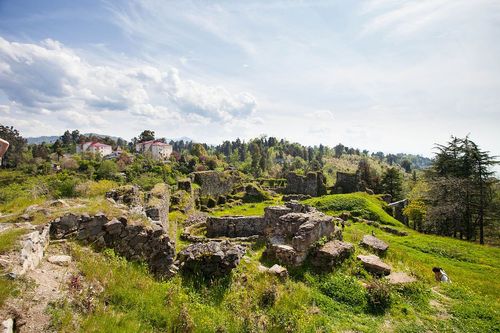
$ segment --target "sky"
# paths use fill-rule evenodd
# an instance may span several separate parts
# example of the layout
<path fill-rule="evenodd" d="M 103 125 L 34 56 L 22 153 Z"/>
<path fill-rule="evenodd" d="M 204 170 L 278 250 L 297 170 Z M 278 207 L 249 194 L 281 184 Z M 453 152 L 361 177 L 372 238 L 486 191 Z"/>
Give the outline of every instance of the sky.
<path fill-rule="evenodd" d="M 451 135 L 463 137 L 469 134 L 474 141 L 494 155 L 500 155 L 500 0 L 474 0 L 252 1 L 83 0 L 79 1 L 0 0 L 0 124 L 16 126 L 23 136 L 61 135 L 66 129 L 120 136 L 128 140 L 146 129 L 152 129 L 162 138 L 188 137 L 201 142 L 216 143 L 237 138 L 248 139 L 265 134 L 309 145 L 344 145 L 389 153 L 403 152 L 432 156 L 434 144 L 447 142 Z"/>

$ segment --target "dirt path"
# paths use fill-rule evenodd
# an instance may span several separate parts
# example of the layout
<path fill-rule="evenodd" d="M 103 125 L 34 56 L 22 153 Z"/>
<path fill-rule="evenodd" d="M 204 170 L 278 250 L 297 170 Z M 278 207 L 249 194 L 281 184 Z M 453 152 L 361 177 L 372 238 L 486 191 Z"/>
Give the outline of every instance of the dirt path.
<path fill-rule="evenodd" d="M 451 300 L 450 298 L 443 294 L 439 291 L 439 286 L 431 287 L 431 291 L 438 296 L 438 297 L 439 298 L 430 300 L 430 304 L 437 312 L 437 316 L 438 318 L 443 320 L 447 319 L 451 316 L 450 315 L 447 310 L 446 305 L 447 302 L 448 304 Z"/>
<path fill-rule="evenodd" d="M 6 314 L 12 314 L 15 318 L 17 332 L 24 333 L 53 332 L 50 328 L 50 313 L 47 311 L 49 303 L 56 302 L 68 296 L 68 284 L 72 275 L 76 272 L 75 264 L 72 262 L 67 265 L 61 265 L 49 262 L 48 259 L 54 255 L 65 255 L 68 253 L 65 244 L 58 244 L 49 246 L 43 259 L 36 269 L 28 272 L 24 278 L 19 296 L 8 301 L 4 307 Z"/>

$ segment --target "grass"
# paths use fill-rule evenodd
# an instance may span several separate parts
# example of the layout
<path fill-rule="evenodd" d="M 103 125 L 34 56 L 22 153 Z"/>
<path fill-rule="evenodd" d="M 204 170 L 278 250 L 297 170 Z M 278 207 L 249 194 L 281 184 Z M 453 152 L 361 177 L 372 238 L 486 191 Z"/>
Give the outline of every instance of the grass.
<path fill-rule="evenodd" d="M 232 206 L 225 206 L 214 211 L 211 214 L 215 216 L 236 215 L 251 216 L 260 216 L 264 214 L 264 209 L 269 206 L 276 205 L 280 204 L 279 199 L 275 198 L 274 200 L 270 200 L 257 203 L 251 203 Z"/>
<path fill-rule="evenodd" d="M 27 230 L 22 228 L 19 228 L 15 229 L 10 229 L 0 233 L 0 254 L 4 254 L 15 249 L 20 246 L 19 245 L 19 239 L 22 235 L 27 233 Z"/>
<path fill-rule="evenodd" d="M 385 224 L 397 226 L 402 226 L 402 224 L 387 213 L 384 209 L 388 205 L 376 196 L 361 192 L 356 193 L 329 195 L 316 198 L 312 198 L 304 201 L 304 203 L 313 206 L 326 213 L 333 215 L 337 215 L 343 212 L 349 212 L 354 216 L 358 216 Z"/>

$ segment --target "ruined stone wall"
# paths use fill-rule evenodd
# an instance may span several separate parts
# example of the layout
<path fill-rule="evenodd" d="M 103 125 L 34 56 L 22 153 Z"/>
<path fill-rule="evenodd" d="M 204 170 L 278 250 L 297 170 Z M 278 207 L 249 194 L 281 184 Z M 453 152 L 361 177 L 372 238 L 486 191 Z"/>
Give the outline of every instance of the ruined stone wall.
<path fill-rule="evenodd" d="M 194 183 L 198 184 L 200 187 L 199 191 L 200 191 L 199 195 L 202 197 L 208 196 L 213 197 L 217 197 L 221 195 L 226 195 L 231 193 L 235 184 L 236 184 L 238 180 L 238 176 L 236 172 L 224 171 L 226 172 L 210 171 L 192 172 L 192 178 Z"/>
<path fill-rule="evenodd" d="M 324 195 L 326 194 L 326 183 L 324 175 L 320 172 L 310 172 L 305 176 L 299 175 L 295 173 L 291 172 L 286 175 L 287 185 L 284 191 L 285 194 L 300 194 L 309 195 L 314 197 Z"/>
<path fill-rule="evenodd" d="M 24 275 L 28 271 L 36 268 L 42 259 L 45 251 L 49 243 L 49 227 L 45 225 L 42 229 L 34 231 L 24 236 L 21 242 L 21 251 L 19 261 L 15 266 L 12 272 L 17 275 Z"/>
<path fill-rule="evenodd" d="M 333 191 L 335 193 L 351 193 L 356 192 L 361 190 L 359 176 L 355 173 L 353 174 L 341 172 L 337 172 L 335 186 L 334 184 Z"/>
<path fill-rule="evenodd" d="M 229 237 L 233 238 L 240 237 L 247 237 L 257 235 L 263 235 L 266 227 L 266 221 L 264 217 L 258 216 L 232 216 L 228 217 L 208 217 L 206 223 L 207 237 Z"/>
<path fill-rule="evenodd" d="M 134 260 L 145 261 L 153 273 L 164 276 L 168 276 L 172 274 L 172 267 L 175 257 L 175 243 L 171 241 L 167 234 L 160 224 L 152 222 L 151 226 L 135 225 L 129 225 L 127 220 L 124 218 L 110 220 L 103 214 L 99 214 L 92 216 L 85 214 L 80 215 L 68 214 L 56 219 L 50 223 L 50 236 L 55 239 L 70 238 L 74 238 L 88 244 L 92 244 L 99 248 L 112 248 L 119 254 L 130 260 Z"/>

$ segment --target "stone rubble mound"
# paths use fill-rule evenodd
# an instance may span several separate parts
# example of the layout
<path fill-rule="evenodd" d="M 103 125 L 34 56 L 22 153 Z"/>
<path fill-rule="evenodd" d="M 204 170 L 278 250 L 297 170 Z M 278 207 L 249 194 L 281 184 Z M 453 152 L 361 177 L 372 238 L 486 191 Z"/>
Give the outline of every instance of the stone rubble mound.
<path fill-rule="evenodd" d="M 178 266 L 183 272 L 197 274 L 201 274 L 206 277 L 221 276 L 228 274 L 238 265 L 246 250 L 244 246 L 227 241 L 216 242 L 216 240 L 204 243 L 197 243 L 190 245 L 178 253 L 177 258 Z"/>

